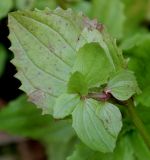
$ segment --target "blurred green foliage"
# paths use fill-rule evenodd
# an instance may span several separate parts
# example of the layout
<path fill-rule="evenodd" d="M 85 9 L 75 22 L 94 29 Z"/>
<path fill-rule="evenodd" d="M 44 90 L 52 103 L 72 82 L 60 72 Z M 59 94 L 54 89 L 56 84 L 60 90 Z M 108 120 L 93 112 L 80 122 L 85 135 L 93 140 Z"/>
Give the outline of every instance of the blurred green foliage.
<path fill-rule="evenodd" d="M 91 150 L 82 144 L 80 144 L 76 145 L 76 148 L 71 156 L 68 157 L 67 160 L 138 160 L 136 159 L 143 160 L 148 160 L 150 157 L 150 153 L 148 149 L 146 147 L 141 137 L 135 132 L 131 133 L 124 136 L 122 138 L 118 143 L 116 148 L 114 152 L 112 153 L 108 153 L 106 154 L 98 152 L 95 152 Z"/>
<path fill-rule="evenodd" d="M 9 103 L 6 108 L 3 108 L 0 113 L 0 121 L 2 122 L 0 126 L 0 130 L 3 131 L 3 130 L 13 134 L 20 135 L 44 141 L 61 141 L 65 142 L 69 140 L 74 134 L 74 133 L 69 122 L 64 120 L 65 121 L 57 121 L 48 115 L 41 115 L 41 110 L 39 110 L 31 103 L 27 102 L 27 98 L 25 96 L 21 96 L 20 98 Z M 66 138 L 66 134 L 68 135 Z"/>
<path fill-rule="evenodd" d="M 75 137 L 73 129 L 71 128 L 71 124 L 68 120 L 64 120 L 60 121 L 59 120 L 55 120 L 49 115 L 41 115 L 41 111 L 37 109 L 34 105 L 28 102 L 26 96 L 22 96 L 17 99 L 11 102 L 4 108 L 0 111 L 0 120 L 1 124 L 0 127 L 0 131 L 4 131 L 11 134 L 33 139 L 38 140 L 46 146 L 47 152 L 50 156 L 48 157 L 54 160 L 63 160 L 60 158 L 67 156 L 67 154 L 69 154 L 73 147 L 74 143 L 74 137 Z M 58 152 L 57 154 L 55 153 Z"/>
<path fill-rule="evenodd" d="M 5 17 L 6 15 L 7 17 L 8 12 L 12 9 L 13 5 L 13 1 L 11 0 L 1 0 L 0 3 L 0 19 Z"/>
<path fill-rule="evenodd" d="M 116 38 L 118 43 L 123 50 L 123 54 L 129 59 L 129 68 L 134 70 L 142 92 L 142 94 L 136 97 L 138 105 L 137 110 L 149 130 L 150 118 L 149 119 L 150 109 L 150 84 L 149 86 L 150 78 L 150 36 L 149 32 L 150 20 L 150 0 L 74 0 L 0 0 L 0 22 L 3 18 L 7 18 L 8 12 L 16 10 L 31 9 L 35 8 L 42 9 L 46 7 L 53 9 L 59 6 L 65 9 L 70 7 L 77 11 L 82 11 L 83 13 L 91 18 L 96 18 L 100 22 L 105 24 L 108 31 Z M 42 115 L 40 110 L 36 109 L 34 105 L 28 102 L 26 96 L 22 96 L 10 103 L 0 111 L 0 130 L 13 134 L 40 140 L 46 147 L 50 160 L 64 160 L 66 156 L 70 155 L 66 160 L 99 160 L 100 158 L 103 160 L 135 160 L 135 158 L 139 160 L 146 160 L 150 159 L 150 154 L 140 136 L 136 132 L 133 126 L 127 131 L 123 131 L 123 140 L 118 142 L 117 147 L 114 153 L 107 155 L 93 151 L 82 144 L 77 144 L 74 151 L 72 151 L 77 140 L 71 127 L 69 120 L 57 121 L 53 120 L 49 115 Z M 0 44 L 0 77 L 5 69 L 5 62 L 8 55 L 4 45 Z M 0 32 L 4 32 L 1 29 Z"/>

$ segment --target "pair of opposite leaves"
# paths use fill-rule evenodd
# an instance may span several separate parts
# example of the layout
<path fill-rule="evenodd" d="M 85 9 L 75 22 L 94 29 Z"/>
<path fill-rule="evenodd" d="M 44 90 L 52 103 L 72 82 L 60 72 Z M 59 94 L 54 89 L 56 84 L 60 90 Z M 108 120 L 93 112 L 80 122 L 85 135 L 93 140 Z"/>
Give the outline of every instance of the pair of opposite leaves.
<path fill-rule="evenodd" d="M 9 14 L 9 25 L 10 33 L 9 37 L 11 41 L 12 45 L 10 49 L 14 52 L 14 58 L 12 62 L 18 69 L 16 76 L 22 83 L 21 89 L 25 91 L 29 96 L 29 99 L 42 109 L 44 113 L 53 114 L 55 118 L 63 118 L 71 113 L 73 120 L 73 127 L 81 140 L 91 148 L 98 151 L 105 152 L 110 152 L 114 149 L 117 137 L 121 129 L 122 124 L 121 119 L 121 114 L 118 108 L 113 104 L 106 102 L 99 102 L 93 99 L 81 99 L 81 96 L 87 95 L 89 89 L 100 86 L 107 83 L 107 89 L 110 90 L 112 95 L 119 100 L 126 100 L 137 92 L 137 84 L 134 76 L 132 72 L 123 69 L 124 60 L 120 52 L 115 43 L 105 31 L 100 32 L 97 28 L 99 24 L 95 20 L 91 21 L 85 17 L 80 13 L 78 14 L 69 9 L 65 11 L 59 8 L 53 11 L 46 9 L 42 11 L 37 10 L 33 11 L 20 11 Z"/>

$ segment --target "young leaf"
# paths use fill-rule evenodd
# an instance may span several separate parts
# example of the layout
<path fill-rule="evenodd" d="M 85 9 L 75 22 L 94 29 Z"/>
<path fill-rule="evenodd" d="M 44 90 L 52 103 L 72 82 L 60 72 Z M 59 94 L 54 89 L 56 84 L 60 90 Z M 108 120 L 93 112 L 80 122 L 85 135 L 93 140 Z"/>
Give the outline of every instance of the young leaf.
<path fill-rule="evenodd" d="M 84 23 L 87 25 L 91 24 L 90 28 L 89 26 L 85 27 L 85 28 L 82 32 L 80 37 L 79 38 L 77 45 L 77 50 L 78 50 L 86 44 L 89 43 L 96 42 L 94 43 L 99 43 L 100 47 L 104 50 L 107 57 L 112 66 L 112 69 L 117 71 L 118 70 L 121 68 L 127 67 L 126 66 L 126 62 L 123 57 L 121 50 L 117 47 L 116 40 L 111 37 L 106 31 L 105 27 L 101 24 L 99 24 L 96 20 L 90 21 L 91 20 L 87 19 L 88 18 L 84 19 Z M 94 26 L 95 26 L 95 28 L 91 28 Z"/>
<path fill-rule="evenodd" d="M 77 71 L 78 72 L 74 72 L 71 76 L 68 83 L 68 92 L 70 93 L 74 93 L 82 95 L 86 95 L 88 92 L 88 87 L 87 80 L 86 80 L 84 75 Z"/>
<path fill-rule="evenodd" d="M 110 80 L 108 83 L 108 85 L 106 89 L 109 92 L 117 99 L 123 101 L 128 99 L 133 95 L 138 92 L 139 92 L 139 90 L 136 79 L 133 72 L 127 70 L 123 70 L 118 73 L 111 79 Z"/>
<path fill-rule="evenodd" d="M 122 50 L 119 50 L 121 49 L 117 46 L 117 42 L 116 39 L 114 39 L 110 36 L 109 35 L 106 31 L 105 33 L 104 31 L 103 36 L 104 41 L 108 48 L 112 58 L 114 65 L 116 69 L 116 71 L 117 71 L 123 68 L 126 69 L 127 67 L 127 63 L 122 54 Z"/>
<path fill-rule="evenodd" d="M 88 82 L 88 86 L 89 88 L 93 87 L 98 86 L 107 82 L 110 72 L 112 72 L 112 67 L 110 63 L 108 58 L 107 57 L 105 52 L 100 46 L 98 43 L 88 43 L 90 44 L 86 44 L 81 48 L 80 48 L 77 54 L 77 58 L 74 65 L 73 70 L 74 71 L 78 71 L 82 73 L 85 77 L 87 82 Z"/>
<path fill-rule="evenodd" d="M 121 126 L 122 128 L 121 115 L 119 109 L 117 107 L 110 103 L 106 103 L 101 107 L 99 107 L 96 111 L 97 116 L 99 116 L 101 120 L 102 120 L 105 127 L 105 129 L 106 127 L 109 133 L 116 137 L 117 137 L 119 132 L 120 132 Z"/>
<path fill-rule="evenodd" d="M 63 118 L 67 116 L 72 113 L 72 112 L 76 106 L 80 101 L 80 97 L 76 94 L 70 94 L 64 93 L 66 94 L 63 94 L 59 97 L 56 99 L 56 104 L 54 106 L 54 118 Z"/>
<path fill-rule="evenodd" d="M 115 147 L 117 136 L 122 126 L 121 117 L 120 111 L 116 109 L 112 110 L 108 115 L 106 110 L 108 106 L 112 107 L 116 107 L 112 105 L 105 103 L 100 103 L 94 100 L 90 99 L 82 101 L 76 106 L 76 107 L 72 114 L 73 118 L 73 127 L 75 130 L 77 134 L 84 143 L 92 149 L 97 151 L 106 152 L 112 152 Z M 116 127 L 112 127 L 112 128 L 109 126 L 114 126 L 113 122 L 117 123 L 114 125 L 118 126 L 118 128 Z M 99 110 L 98 111 L 98 112 L 95 111 Z"/>

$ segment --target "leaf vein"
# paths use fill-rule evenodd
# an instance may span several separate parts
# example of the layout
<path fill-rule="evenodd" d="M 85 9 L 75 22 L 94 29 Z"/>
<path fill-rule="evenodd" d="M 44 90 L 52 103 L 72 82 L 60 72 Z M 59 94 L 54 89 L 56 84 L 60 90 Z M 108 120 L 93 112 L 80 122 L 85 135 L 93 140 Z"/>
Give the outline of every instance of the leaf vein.
<path fill-rule="evenodd" d="M 40 39 L 28 29 L 23 26 L 25 25 L 21 24 L 18 20 L 16 20 L 18 24 L 19 24 L 26 30 L 34 37 L 38 40 L 36 41 L 39 41 L 49 52 L 47 53 L 54 53 L 52 54 L 56 56 L 56 58 L 57 58 L 61 61 L 66 65 L 70 67 L 68 68 L 73 67 L 69 64 L 54 52 L 55 51 L 52 52 Z M 22 16 L 20 17 L 25 17 L 32 20 L 32 21 L 36 21 L 36 22 L 41 24 L 44 25 L 45 24 L 46 26 L 45 22 L 44 24 L 36 20 L 26 16 Z M 57 34 L 59 33 L 54 30 L 54 29 L 50 28 L 57 33 Z"/>
<path fill-rule="evenodd" d="M 55 75 L 42 69 L 42 68 L 35 63 L 33 61 L 28 54 L 25 54 L 28 58 L 29 60 L 30 58 L 30 60 L 36 67 L 37 68 L 40 70 L 41 70 L 45 73 L 48 73 L 46 74 L 53 76 L 51 77 L 55 77 L 57 80 L 65 82 L 67 81 L 63 79 L 59 77 L 58 77 Z M 13 32 L 15 36 L 18 41 L 18 45 L 19 43 L 21 47 L 25 53 L 26 53 L 25 50 L 20 41 L 17 37 L 15 33 L 16 32 Z"/>

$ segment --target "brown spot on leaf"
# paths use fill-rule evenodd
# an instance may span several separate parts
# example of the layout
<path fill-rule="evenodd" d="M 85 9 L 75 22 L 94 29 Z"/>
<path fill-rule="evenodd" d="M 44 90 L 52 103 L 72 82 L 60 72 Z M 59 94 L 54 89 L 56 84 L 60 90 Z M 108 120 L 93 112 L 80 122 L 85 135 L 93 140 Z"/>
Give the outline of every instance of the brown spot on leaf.
<path fill-rule="evenodd" d="M 85 28 L 86 26 L 89 30 L 96 29 L 101 32 L 103 31 L 104 27 L 104 25 L 100 23 L 98 23 L 97 19 L 92 20 L 88 19 L 90 18 L 84 17 L 83 21 Z"/>
<path fill-rule="evenodd" d="M 48 48 L 51 52 L 55 52 L 55 48 L 49 43 Z"/>
<path fill-rule="evenodd" d="M 45 93 L 39 89 L 36 90 L 29 94 L 28 101 L 32 102 L 37 105 L 42 105 L 45 97 Z"/>
<path fill-rule="evenodd" d="M 96 29 L 100 31 L 101 33 L 104 29 L 104 25 L 100 23 L 98 23 L 96 27 Z"/>

